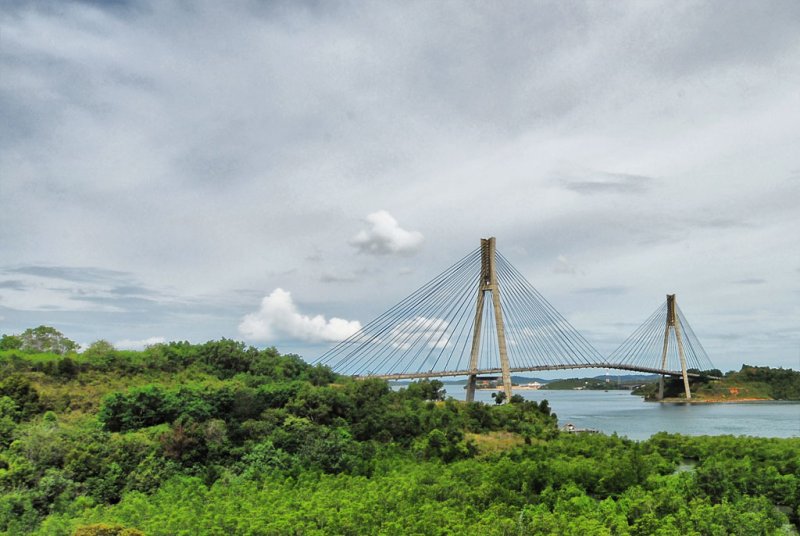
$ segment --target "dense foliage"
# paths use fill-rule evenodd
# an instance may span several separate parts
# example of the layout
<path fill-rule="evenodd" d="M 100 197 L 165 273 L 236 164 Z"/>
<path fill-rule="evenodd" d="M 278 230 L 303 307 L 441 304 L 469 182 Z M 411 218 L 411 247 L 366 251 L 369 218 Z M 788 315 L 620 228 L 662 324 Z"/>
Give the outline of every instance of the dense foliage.
<path fill-rule="evenodd" d="M 184 342 L 155 345 L 141 352 L 118 351 L 105 341 L 94 342 L 82 354 L 32 353 L 17 347 L 0 352 L 0 534 L 84 535 L 273 534 L 773 534 L 800 514 L 800 440 L 658 435 L 642 443 L 614 436 L 561 434 L 549 406 L 513 396 L 509 404 L 468 404 L 447 398 L 441 381 L 422 381 L 395 392 L 384 381 L 354 381 L 271 349 L 261 350 L 225 339 L 196 345 Z"/>
<path fill-rule="evenodd" d="M 800 401 L 800 372 L 789 369 L 751 366 L 744 364 L 739 372 L 731 371 L 723 375 L 719 370 L 703 371 L 689 370 L 701 374 L 701 378 L 690 378 L 690 384 L 693 398 L 700 400 L 706 399 L 715 400 L 756 399 Z M 684 398 L 684 387 L 682 378 L 667 378 L 664 387 L 664 397 L 669 398 Z M 658 388 L 658 383 L 644 385 L 634 390 L 634 394 L 641 395 L 649 399 L 655 399 Z"/>
<path fill-rule="evenodd" d="M 767 386 L 773 399 L 780 400 L 800 400 L 800 372 L 789 369 L 764 367 L 759 367 L 747 365 L 743 365 L 742 369 L 738 372 L 730 374 L 725 377 L 736 381 L 752 383 L 758 382 Z"/>

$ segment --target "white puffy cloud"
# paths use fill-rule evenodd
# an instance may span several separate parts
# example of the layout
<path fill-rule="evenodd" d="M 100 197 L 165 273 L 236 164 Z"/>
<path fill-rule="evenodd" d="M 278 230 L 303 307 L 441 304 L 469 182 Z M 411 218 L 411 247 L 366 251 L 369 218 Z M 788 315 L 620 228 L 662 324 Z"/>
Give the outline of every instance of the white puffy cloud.
<path fill-rule="evenodd" d="M 140 350 L 149 346 L 165 343 L 166 339 L 163 337 L 157 336 L 155 337 L 150 337 L 145 339 L 137 340 L 124 339 L 115 343 L 115 347 L 122 350 Z"/>
<path fill-rule="evenodd" d="M 402 228 L 394 217 L 388 211 L 380 210 L 366 216 L 365 220 L 369 225 L 369 229 L 363 229 L 348 242 L 361 252 L 376 255 L 399 254 L 411 254 L 417 251 L 425 239 L 419 231 L 408 231 Z"/>
<path fill-rule="evenodd" d="M 277 287 L 272 293 L 264 297 L 259 310 L 244 317 L 238 327 L 240 333 L 249 340 L 266 342 L 281 337 L 308 342 L 337 342 L 345 339 L 361 329 L 361 324 L 356 320 L 351 321 L 339 318 L 333 317 L 328 320 L 322 315 L 311 316 L 300 314 L 289 292 Z"/>

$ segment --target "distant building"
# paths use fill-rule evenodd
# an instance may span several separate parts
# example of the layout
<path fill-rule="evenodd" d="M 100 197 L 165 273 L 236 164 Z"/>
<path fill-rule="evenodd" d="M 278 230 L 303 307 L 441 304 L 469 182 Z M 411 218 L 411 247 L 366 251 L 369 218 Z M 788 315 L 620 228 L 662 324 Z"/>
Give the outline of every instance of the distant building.
<path fill-rule="evenodd" d="M 476 389 L 495 389 L 502 384 L 499 376 L 486 376 L 482 377 L 476 378 Z"/>
<path fill-rule="evenodd" d="M 560 430 L 570 433 L 599 433 L 599 430 L 594 429 L 582 428 L 577 428 L 573 423 L 568 423 Z"/>

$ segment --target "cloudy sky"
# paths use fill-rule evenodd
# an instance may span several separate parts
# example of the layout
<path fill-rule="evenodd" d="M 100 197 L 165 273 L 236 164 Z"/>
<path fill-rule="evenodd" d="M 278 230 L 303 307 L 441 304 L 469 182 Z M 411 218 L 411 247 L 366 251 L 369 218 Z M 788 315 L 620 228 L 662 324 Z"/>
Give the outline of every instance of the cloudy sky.
<path fill-rule="evenodd" d="M 497 236 L 499 250 L 602 352 L 610 352 L 672 292 L 716 365 L 725 370 L 749 363 L 800 368 L 800 5 L 797 1 L 463 2 L 11 2 L 0 5 L 0 333 L 15 333 L 40 324 L 52 325 L 83 344 L 102 338 L 126 348 L 161 340 L 202 341 L 227 337 L 312 357 L 404 297 L 477 246 L 481 237 Z"/>

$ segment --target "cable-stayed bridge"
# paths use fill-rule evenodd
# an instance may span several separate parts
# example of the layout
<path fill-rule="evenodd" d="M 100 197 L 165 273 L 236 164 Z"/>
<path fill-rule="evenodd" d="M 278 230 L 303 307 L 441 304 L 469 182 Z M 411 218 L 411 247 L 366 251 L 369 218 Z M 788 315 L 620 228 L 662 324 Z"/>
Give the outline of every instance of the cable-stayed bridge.
<path fill-rule="evenodd" d="M 403 300 L 367 324 L 355 334 L 333 347 L 314 362 L 330 366 L 336 372 L 363 378 L 374 377 L 393 380 L 454 376 L 467 376 L 467 401 L 473 400 L 478 376 L 501 374 L 507 398 L 512 394 L 511 373 L 588 368 L 616 369 L 661 375 L 659 397 L 663 396 L 663 376 L 682 377 L 687 399 L 692 398 L 688 378 L 700 376 L 694 370 L 710 370 L 714 367 L 672 295 L 606 359 L 571 325 L 495 247 L 495 238 L 481 239 L 481 246 L 461 259 Z"/>

